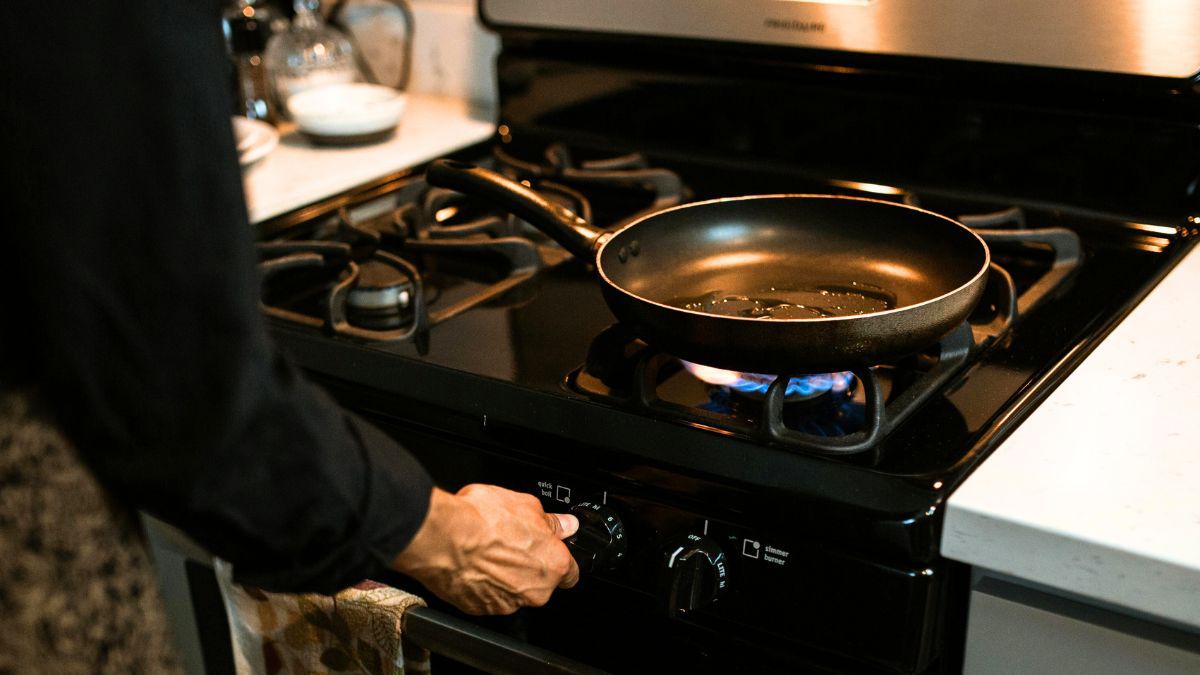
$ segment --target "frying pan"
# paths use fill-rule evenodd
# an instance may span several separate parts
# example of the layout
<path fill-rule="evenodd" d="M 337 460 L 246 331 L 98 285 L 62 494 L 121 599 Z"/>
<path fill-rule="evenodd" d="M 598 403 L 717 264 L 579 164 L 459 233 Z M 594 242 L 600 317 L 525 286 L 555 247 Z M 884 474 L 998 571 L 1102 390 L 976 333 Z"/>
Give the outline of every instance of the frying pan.
<path fill-rule="evenodd" d="M 767 195 L 710 200 L 667 209 L 635 220 L 615 232 L 599 229 L 528 188 L 487 169 L 454 160 L 437 160 L 427 170 L 429 183 L 495 201 L 546 233 L 582 260 L 593 260 L 606 301 L 615 316 L 646 342 L 683 359 L 724 369 L 768 374 L 832 372 L 875 364 L 920 351 L 963 322 L 983 294 L 990 261 L 989 249 L 978 235 L 952 219 L 910 206 L 870 199 L 829 195 Z"/>

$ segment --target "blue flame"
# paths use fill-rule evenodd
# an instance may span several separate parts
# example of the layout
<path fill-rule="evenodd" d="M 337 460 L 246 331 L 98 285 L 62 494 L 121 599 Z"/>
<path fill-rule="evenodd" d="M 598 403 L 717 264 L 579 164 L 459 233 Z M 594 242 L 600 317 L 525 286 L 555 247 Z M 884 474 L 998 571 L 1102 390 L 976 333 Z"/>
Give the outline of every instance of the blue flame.
<path fill-rule="evenodd" d="M 844 436 L 862 429 L 865 425 L 865 405 L 848 396 L 839 396 L 832 399 L 834 403 L 833 407 L 819 406 L 812 407 L 804 406 L 793 407 L 785 406 L 782 411 L 784 424 L 789 429 L 813 436 L 832 437 Z M 709 400 L 699 405 L 699 408 L 726 416 L 734 414 L 735 399 L 739 397 L 731 392 L 731 388 L 727 386 L 711 388 Z"/>
<path fill-rule="evenodd" d="M 693 375 L 706 383 L 728 388 L 738 392 L 760 396 L 766 394 L 777 377 L 772 375 L 735 372 L 680 360 L 684 367 Z M 793 398 L 802 397 L 812 397 L 830 392 L 837 393 L 845 393 L 853 386 L 854 376 L 849 372 L 807 375 L 790 379 L 784 395 Z"/>
<path fill-rule="evenodd" d="M 788 383 L 785 393 L 786 397 L 811 397 L 829 392 L 840 393 L 847 391 L 851 385 L 854 376 L 848 372 L 812 375 L 792 378 Z M 774 379 L 741 379 L 728 385 L 733 389 L 743 393 L 759 395 L 765 395 Z"/>

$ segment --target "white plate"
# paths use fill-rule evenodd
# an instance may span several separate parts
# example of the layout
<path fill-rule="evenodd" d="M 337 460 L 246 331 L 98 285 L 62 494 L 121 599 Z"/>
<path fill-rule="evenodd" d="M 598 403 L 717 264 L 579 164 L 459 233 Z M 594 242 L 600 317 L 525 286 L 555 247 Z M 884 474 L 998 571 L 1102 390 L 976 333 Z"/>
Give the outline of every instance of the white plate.
<path fill-rule="evenodd" d="M 258 120 L 254 120 L 241 116 L 233 116 L 232 120 L 236 145 L 239 157 L 239 164 L 243 167 L 247 167 L 270 153 L 277 145 L 279 141 L 279 133 L 272 125 Z"/>

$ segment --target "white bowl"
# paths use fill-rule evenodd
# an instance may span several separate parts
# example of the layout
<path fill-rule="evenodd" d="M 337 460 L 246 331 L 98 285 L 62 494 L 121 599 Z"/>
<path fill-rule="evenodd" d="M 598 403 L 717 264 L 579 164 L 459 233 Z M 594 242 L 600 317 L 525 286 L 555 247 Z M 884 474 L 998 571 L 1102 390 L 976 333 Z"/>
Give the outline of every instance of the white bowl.
<path fill-rule="evenodd" d="M 277 146 L 279 139 L 279 134 L 273 126 L 263 121 L 249 119 L 243 116 L 234 116 L 232 119 L 237 150 L 239 157 L 239 162 L 242 167 L 247 167 L 270 153 Z"/>
<path fill-rule="evenodd" d="M 289 112 L 301 131 L 311 136 L 352 139 L 362 137 L 375 136 L 383 132 L 389 132 L 398 124 L 407 102 L 406 96 L 397 90 L 385 86 L 365 83 L 345 83 L 321 86 L 303 91 L 290 97 L 287 102 Z"/>

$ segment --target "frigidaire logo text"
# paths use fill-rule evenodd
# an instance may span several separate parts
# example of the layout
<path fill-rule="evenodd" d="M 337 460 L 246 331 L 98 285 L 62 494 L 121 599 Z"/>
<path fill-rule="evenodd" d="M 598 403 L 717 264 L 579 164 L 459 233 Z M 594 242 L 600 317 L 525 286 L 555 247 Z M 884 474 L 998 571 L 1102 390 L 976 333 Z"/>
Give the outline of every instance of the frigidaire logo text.
<path fill-rule="evenodd" d="M 824 32 L 826 25 L 822 22 L 787 19 L 765 18 L 765 26 L 769 28 L 795 31 L 802 32 Z"/>

